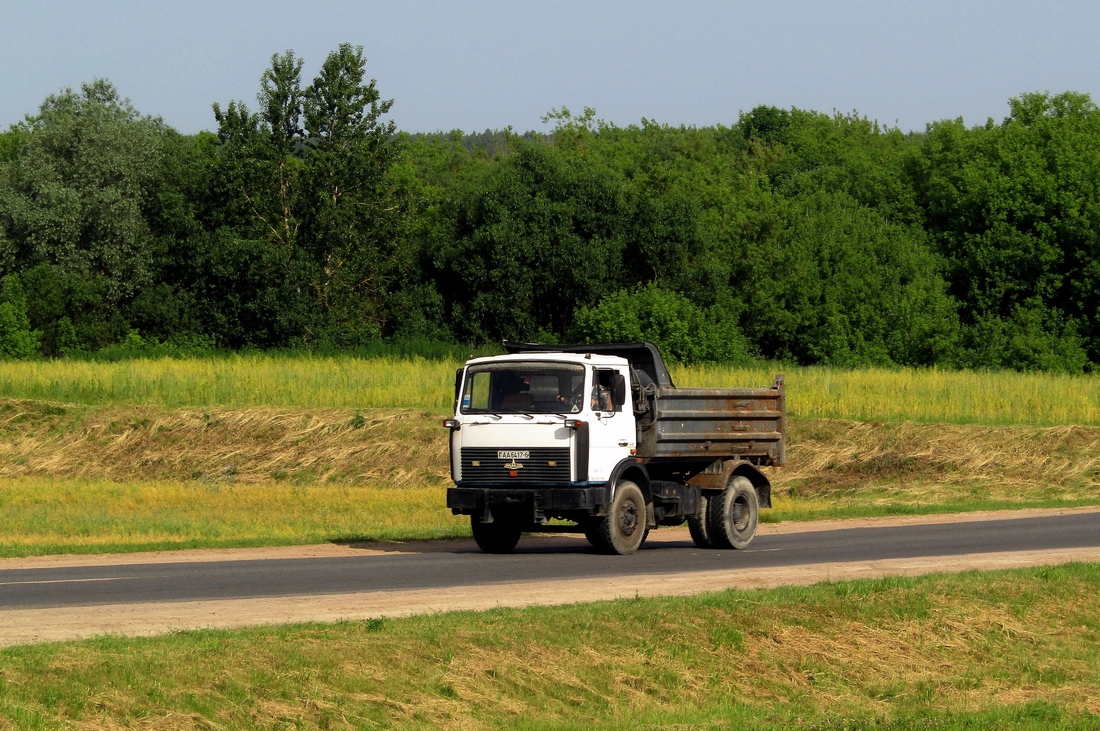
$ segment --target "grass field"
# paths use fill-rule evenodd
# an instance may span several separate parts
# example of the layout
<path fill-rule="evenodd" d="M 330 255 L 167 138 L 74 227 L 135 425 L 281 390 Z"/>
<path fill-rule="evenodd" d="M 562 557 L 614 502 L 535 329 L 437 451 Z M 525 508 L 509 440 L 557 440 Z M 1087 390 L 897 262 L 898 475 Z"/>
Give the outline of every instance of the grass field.
<path fill-rule="evenodd" d="M 266 407 L 197 409 L 148 406 L 77 406 L 0 399 L 0 556 L 208 547 L 304 544 L 329 541 L 400 540 L 468 535 L 468 523 L 445 510 L 444 491 L 449 480 L 446 434 L 437 415 L 413 410 Z M 763 521 L 1100 504 L 1100 427 L 1051 427 L 865 422 L 828 419 L 792 419 L 789 424 L 788 465 L 767 471 L 773 483 L 774 509 L 762 511 Z"/>
<path fill-rule="evenodd" d="M 375 359 L 244 355 L 213 359 L 166 359 L 111 362 L 58 361 L 0 363 L 0 397 L 37 400 L 63 404 L 120 405 L 156 405 L 170 407 L 205 407 L 406 408 L 442 414 L 452 408 L 455 362 L 392 358 Z M 673 377 L 680 386 L 740 387 L 769 385 L 776 371 L 786 372 L 789 410 L 794 417 L 1000 425 L 1100 425 L 1100 377 L 1003 372 L 981 373 L 963 371 L 801 368 L 762 364 L 752 368 L 706 367 L 672 368 Z"/>
<path fill-rule="evenodd" d="M 1100 723 L 1100 566 L 1068 565 L 1062 567 L 839 583 L 761 591 L 730 591 L 687 598 L 630 600 L 550 608 L 536 608 L 233 631 L 186 632 L 149 639 L 108 638 L 0 650 L 0 728 L 280 729 L 664 729 L 942 729 L 1096 729 Z"/>

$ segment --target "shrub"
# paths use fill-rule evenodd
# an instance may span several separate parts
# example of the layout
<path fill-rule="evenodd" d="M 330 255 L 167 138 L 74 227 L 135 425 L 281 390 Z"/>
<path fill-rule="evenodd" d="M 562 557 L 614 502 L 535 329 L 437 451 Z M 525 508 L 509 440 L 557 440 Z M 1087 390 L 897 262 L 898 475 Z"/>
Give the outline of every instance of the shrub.
<path fill-rule="evenodd" d="M 606 297 L 595 307 L 580 307 L 575 314 L 573 338 L 581 342 L 632 342 L 649 341 L 657 345 L 666 358 L 683 363 L 711 362 L 746 363 L 752 360 L 748 343 L 732 315 L 717 307 L 704 310 L 679 293 L 669 291 L 653 284 L 633 291 L 620 291 Z"/>
<path fill-rule="evenodd" d="M 0 295 L 0 358 L 7 360 L 24 360 L 32 357 L 37 353 L 41 337 L 39 332 L 31 330 L 27 312 L 26 300 L 18 277 L 8 276 L 3 279 Z"/>

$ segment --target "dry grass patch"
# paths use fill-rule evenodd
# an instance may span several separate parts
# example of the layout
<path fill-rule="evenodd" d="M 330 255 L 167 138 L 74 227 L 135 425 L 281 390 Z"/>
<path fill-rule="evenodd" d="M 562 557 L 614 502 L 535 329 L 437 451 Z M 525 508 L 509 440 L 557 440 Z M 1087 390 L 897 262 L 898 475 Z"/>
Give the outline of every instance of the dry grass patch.
<path fill-rule="evenodd" d="M 1100 428 L 1073 426 L 1051 427 L 1000 427 L 902 422 L 862 422 L 823 420 L 791 420 L 788 465 L 771 473 L 778 495 L 804 498 L 899 498 L 927 504 L 973 499 L 1007 501 L 1058 499 L 1070 501 L 1100 499 Z"/>
<path fill-rule="evenodd" d="M 449 484 L 447 433 L 432 413 L 392 409 L 373 410 L 261 408 L 233 409 L 167 409 L 159 407 L 113 407 L 59 406 L 38 401 L 0 400 L 0 477 L 26 476 L 126 480 L 184 480 L 254 484 L 277 482 L 399 487 Z M 1040 427 L 870 422 L 824 419 L 790 419 L 788 466 L 770 471 L 778 495 L 808 497 L 857 495 L 882 490 L 918 490 L 929 497 L 972 494 L 1002 499 L 1052 497 L 1083 499 L 1100 497 L 1100 427 Z"/>
<path fill-rule="evenodd" d="M 258 483 L 277 481 L 397 486 L 439 485 L 449 476 L 446 436 L 436 417 L 407 410 L 382 409 L 365 412 L 345 409 L 166 409 L 158 407 L 61 407 L 36 401 L 0 401 L 0 477 L 39 476 L 98 478 L 117 480 L 189 480 Z"/>

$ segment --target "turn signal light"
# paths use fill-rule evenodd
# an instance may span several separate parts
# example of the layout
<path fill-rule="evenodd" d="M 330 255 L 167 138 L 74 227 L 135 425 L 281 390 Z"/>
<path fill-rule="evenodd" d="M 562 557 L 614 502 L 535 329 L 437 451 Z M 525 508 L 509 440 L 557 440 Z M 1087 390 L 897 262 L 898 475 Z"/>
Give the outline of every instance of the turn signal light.
<path fill-rule="evenodd" d="M 564 426 L 569 429 L 573 429 L 574 430 L 580 427 L 583 423 L 583 421 L 575 419 L 564 419 Z"/>
<path fill-rule="evenodd" d="M 443 420 L 443 426 L 448 429 L 455 430 L 460 429 L 460 424 L 457 419 L 452 418 L 448 418 Z"/>

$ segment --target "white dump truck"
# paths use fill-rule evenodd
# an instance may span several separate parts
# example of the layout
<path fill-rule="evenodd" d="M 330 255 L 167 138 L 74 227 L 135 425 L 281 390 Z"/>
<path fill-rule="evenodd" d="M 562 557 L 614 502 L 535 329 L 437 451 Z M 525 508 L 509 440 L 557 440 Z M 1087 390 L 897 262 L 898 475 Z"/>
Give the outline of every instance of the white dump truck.
<path fill-rule="evenodd" d="M 473 536 L 481 550 L 496 553 L 512 552 L 524 531 L 582 532 L 599 551 L 628 555 L 639 549 L 651 529 L 687 523 L 698 547 L 744 549 L 755 535 L 760 507 L 771 507 L 771 484 L 760 468 L 785 464 L 785 394 L 782 374 L 767 388 L 676 388 L 656 347 L 652 343 L 557 346 L 505 343 L 506 355 L 470 359 L 456 374 L 454 415 L 443 422 L 450 431 L 451 486 L 446 501 L 454 514 L 470 515 Z"/>

